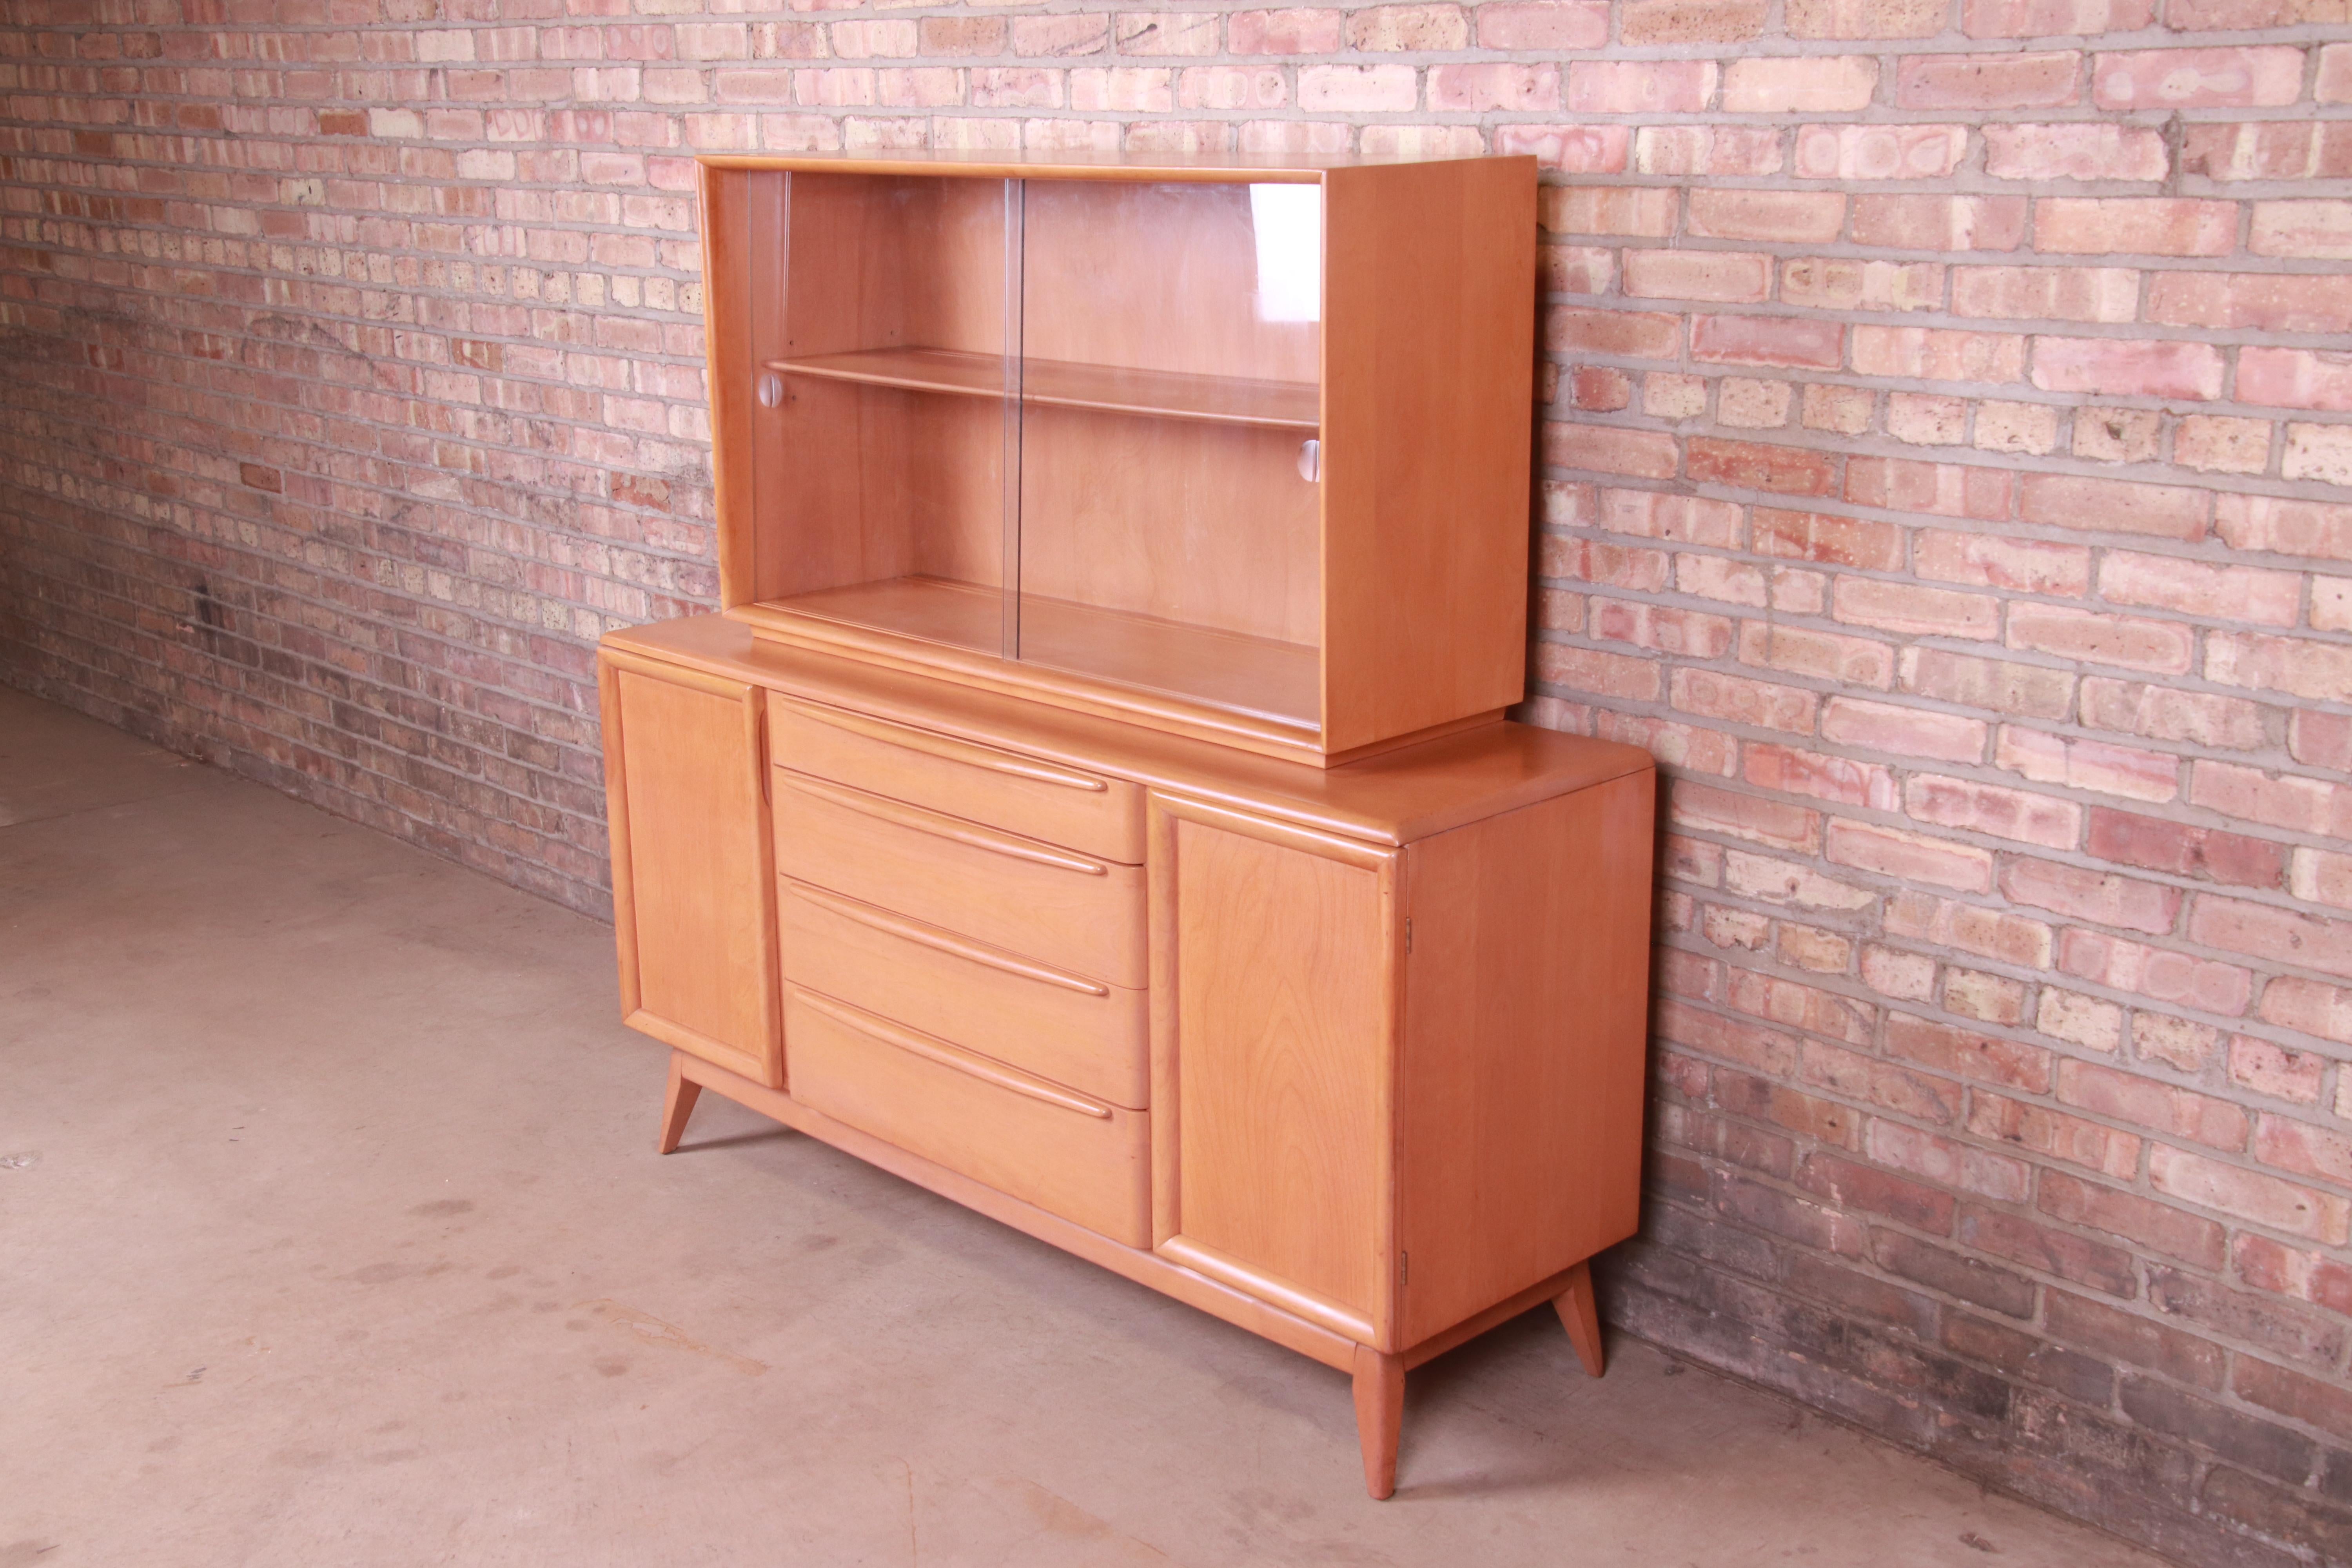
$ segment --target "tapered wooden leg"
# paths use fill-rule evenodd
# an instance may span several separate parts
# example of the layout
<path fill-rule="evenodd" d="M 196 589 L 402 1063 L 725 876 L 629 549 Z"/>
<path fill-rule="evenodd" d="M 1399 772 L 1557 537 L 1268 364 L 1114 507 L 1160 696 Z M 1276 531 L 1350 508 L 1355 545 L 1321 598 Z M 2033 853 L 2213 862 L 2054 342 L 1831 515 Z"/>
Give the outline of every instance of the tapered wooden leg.
<path fill-rule="evenodd" d="M 657 1148 L 658 1152 L 665 1155 L 677 1150 L 703 1086 L 684 1077 L 677 1055 L 674 1052 L 671 1059 L 666 1100 Z"/>
<path fill-rule="evenodd" d="M 1552 1302 L 1588 1374 L 1597 1377 L 1603 1373 L 1604 1361 L 1596 1303 L 1588 1263 L 1580 1262 L 1573 1268 L 1567 1288 Z"/>
<path fill-rule="evenodd" d="M 1368 1492 L 1373 1500 L 1385 1500 L 1392 1494 L 1401 1432 L 1405 1371 L 1402 1358 L 1358 1344 L 1353 1356 L 1353 1394 Z"/>

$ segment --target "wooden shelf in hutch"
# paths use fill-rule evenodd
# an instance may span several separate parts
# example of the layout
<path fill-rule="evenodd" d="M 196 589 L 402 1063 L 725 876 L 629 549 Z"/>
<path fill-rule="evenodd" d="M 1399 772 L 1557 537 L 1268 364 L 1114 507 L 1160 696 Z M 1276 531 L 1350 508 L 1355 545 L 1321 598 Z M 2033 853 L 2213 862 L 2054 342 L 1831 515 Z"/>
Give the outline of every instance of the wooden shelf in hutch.
<path fill-rule="evenodd" d="M 1182 420 L 1296 430 L 1311 435 L 1319 428 L 1319 392 L 1313 384 L 1274 382 L 1244 377 L 1196 375 L 918 347 L 900 347 L 771 361 L 763 367 L 775 373 L 964 396 L 1002 398 L 1009 395 L 1008 365 L 1020 363 L 1019 398 L 1024 405 L 1092 410 Z"/>

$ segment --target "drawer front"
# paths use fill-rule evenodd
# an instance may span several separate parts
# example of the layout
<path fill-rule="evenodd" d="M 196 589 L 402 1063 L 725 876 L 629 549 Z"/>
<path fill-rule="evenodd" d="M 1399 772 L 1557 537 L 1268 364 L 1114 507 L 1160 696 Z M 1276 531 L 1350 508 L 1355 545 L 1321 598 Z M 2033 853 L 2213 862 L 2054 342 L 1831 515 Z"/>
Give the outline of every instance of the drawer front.
<path fill-rule="evenodd" d="M 769 693 L 770 756 L 780 766 L 1129 865 L 1143 861 L 1144 790 L 1137 784 L 889 721 Z"/>
<path fill-rule="evenodd" d="M 1147 984 L 1142 868 L 1098 858 L 779 768 L 772 795 L 777 869 L 787 877 L 967 936 L 1086 978 L 1136 989 Z"/>
<path fill-rule="evenodd" d="M 1142 1109 L 1149 1101 L 1147 993 L 1072 974 L 788 878 L 781 882 L 779 903 L 783 973 L 788 980 L 934 1035 L 949 1036 L 974 1051 L 1125 1108 Z"/>
<path fill-rule="evenodd" d="M 1147 1114 L 1111 1106 L 820 994 L 788 984 L 785 1005 L 793 1097 L 825 1115 L 1130 1247 L 1149 1246 L 1149 1120 Z"/>

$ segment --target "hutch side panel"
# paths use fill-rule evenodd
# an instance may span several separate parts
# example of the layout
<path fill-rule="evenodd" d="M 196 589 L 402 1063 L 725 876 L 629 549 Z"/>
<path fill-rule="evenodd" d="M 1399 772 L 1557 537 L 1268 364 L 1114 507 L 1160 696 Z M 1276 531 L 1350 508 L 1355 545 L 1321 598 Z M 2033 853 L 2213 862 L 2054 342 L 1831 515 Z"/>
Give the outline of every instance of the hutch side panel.
<path fill-rule="evenodd" d="M 773 1088 L 784 1082 L 763 748 L 764 693 L 753 686 L 675 667 L 606 653 L 598 661 L 624 1020 L 644 1033 Z"/>
<path fill-rule="evenodd" d="M 1531 464 L 1536 179 L 1533 159 L 1506 159 L 1342 168 L 1327 173 L 1323 523 L 1323 752 L 1338 753 L 1511 705 L 1523 698 Z"/>
<path fill-rule="evenodd" d="M 1389 1316 L 1390 1110 L 1393 1058 L 1394 856 L 1213 807 L 1154 799 L 1154 908 L 1160 962 L 1154 973 L 1155 1233 L 1161 1251 L 1364 1342 L 1377 1338 Z"/>
<path fill-rule="evenodd" d="M 1399 1097 L 1398 1226 L 1406 1263 L 1400 1337 L 1408 1345 L 1430 1338 L 1635 1232 L 1645 1073 L 1654 773 L 1643 771 L 1421 840 L 1406 855 L 1412 940 L 1407 960 Z"/>

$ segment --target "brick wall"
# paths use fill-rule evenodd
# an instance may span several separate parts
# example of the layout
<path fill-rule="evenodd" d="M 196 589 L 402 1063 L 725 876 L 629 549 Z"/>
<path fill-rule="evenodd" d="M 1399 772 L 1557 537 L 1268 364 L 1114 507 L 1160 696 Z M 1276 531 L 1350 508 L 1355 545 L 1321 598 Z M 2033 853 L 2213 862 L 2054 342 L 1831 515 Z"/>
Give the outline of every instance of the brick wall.
<path fill-rule="evenodd" d="M 589 910 L 605 900 L 589 652 L 601 629 L 704 607 L 714 591 L 688 157 L 697 150 L 896 146 L 1537 153 L 1545 162 L 1539 721 L 1646 744 L 1672 773 L 1650 1231 L 1612 1272 L 1616 1321 L 2191 1561 L 2251 1564 L 2352 1559 L 2352 37 L 2344 0 L 1615 0 L 1106 14 L 1045 3 L 699 13 L 686 0 L 10 0 L 1 40 L 0 675 Z"/>

